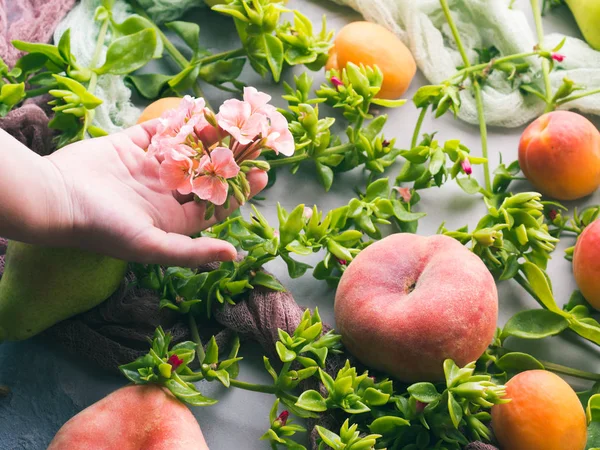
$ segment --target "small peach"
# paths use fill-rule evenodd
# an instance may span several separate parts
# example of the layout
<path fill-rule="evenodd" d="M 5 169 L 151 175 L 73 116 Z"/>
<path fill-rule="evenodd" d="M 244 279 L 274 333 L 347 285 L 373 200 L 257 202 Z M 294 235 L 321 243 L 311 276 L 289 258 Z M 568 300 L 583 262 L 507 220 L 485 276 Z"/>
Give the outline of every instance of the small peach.
<path fill-rule="evenodd" d="M 596 309 L 600 309 L 600 218 L 589 225 L 585 229 L 578 239 L 573 256 L 573 273 L 578 286 L 585 299 Z"/>
<path fill-rule="evenodd" d="M 509 402 L 492 407 L 492 427 L 502 450 L 582 450 L 586 449 L 587 429 L 585 413 L 577 395 L 569 385 L 557 375 L 544 370 L 530 370 L 516 375 L 506 385 Z"/>
<path fill-rule="evenodd" d="M 600 185 L 600 133 L 591 122 L 579 114 L 567 111 L 554 111 L 540 117 L 528 126 L 522 135 L 519 147 L 519 163 L 524 174 L 533 185 L 545 195 L 561 200 L 575 200 L 593 193 Z"/>

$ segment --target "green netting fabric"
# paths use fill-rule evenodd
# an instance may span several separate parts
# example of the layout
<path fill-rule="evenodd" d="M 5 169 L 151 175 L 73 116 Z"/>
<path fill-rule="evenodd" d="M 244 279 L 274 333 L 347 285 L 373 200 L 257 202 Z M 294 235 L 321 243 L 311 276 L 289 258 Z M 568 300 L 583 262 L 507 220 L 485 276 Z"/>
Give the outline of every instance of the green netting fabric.
<path fill-rule="evenodd" d="M 462 61 L 438 0 L 332 0 L 337 3 L 351 7 L 362 14 L 367 20 L 382 24 L 397 34 L 411 50 L 420 69 L 431 83 L 439 83 L 451 76 Z M 523 12 L 510 8 L 511 0 L 449 0 L 451 10 L 470 60 L 477 61 L 475 50 L 494 46 L 504 55 L 531 51 L 536 43 L 535 33 L 529 25 Z M 486 120 L 488 124 L 507 127 L 517 127 L 539 116 L 544 110 L 544 102 L 532 95 L 523 95 L 518 88 L 521 83 L 533 81 L 541 86 L 541 65 L 538 58 L 530 58 L 532 71 L 512 84 L 501 71 L 493 71 L 483 90 Z M 567 57 L 551 75 L 552 84 L 555 89 L 562 84 L 562 79 L 566 76 L 590 89 L 600 88 L 600 52 L 594 50 L 581 40 L 568 36 L 565 46 L 559 51 Z M 577 109 L 585 113 L 600 114 L 600 94 L 564 104 L 564 108 Z M 472 94 L 468 89 L 461 93 L 463 104 L 459 115 L 461 119 L 471 123 L 477 123 L 476 105 Z M 558 44 L 565 36 L 558 34 L 552 34 L 545 37 L 544 47 L 551 48 Z"/>

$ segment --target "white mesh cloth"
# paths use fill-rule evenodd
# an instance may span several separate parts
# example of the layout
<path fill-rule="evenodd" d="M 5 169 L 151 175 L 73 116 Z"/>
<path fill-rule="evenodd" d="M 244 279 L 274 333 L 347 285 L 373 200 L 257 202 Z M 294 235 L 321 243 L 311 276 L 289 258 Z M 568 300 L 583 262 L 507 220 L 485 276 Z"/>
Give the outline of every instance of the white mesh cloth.
<path fill-rule="evenodd" d="M 442 82 L 456 72 L 456 67 L 462 65 L 462 61 L 438 0 L 332 0 L 337 3 L 351 7 L 363 15 L 366 19 L 383 25 L 397 34 L 413 53 L 419 67 L 430 83 L 435 84 Z M 531 51 L 536 43 L 535 33 L 530 27 L 522 11 L 510 8 L 510 0 L 449 0 L 450 8 L 470 60 L 477 61 L 475 50 L 494 46 L 504 55 Z M 491 125 L 510 127 L 520 126 L 540 115 L 544 109 L 544 102 L 532 95 L 523 95 L 518 88 L 520 82 L 532 80 L 542 87 L 540 60 L 532 57 L 529 61 L 535 72 L 512 85 L 500 71 L 494 71 L 483 88 L 486 122 Z M 591 49 L 585 42 L 568 36 L 565 46 L 559 52 L 567 57 L 550 76 L 554 90 L 561 85 L 563 78 L 567 77 L 589 89 L 600 89 L 600 52 Z M 600 93 L 563 105 L 567 109 L 577 109 L 585 113 L 600 114 Z M 462 104 L 459 117 L 470 123 L 478 123 L 475 103 L 471 90 L 461 92 Z M 558 44 L 565 36 L 552 34 L 545 37 L 544 48 L 551 48 Z"/>
<path fill-rule="evenodd" d="M 95 109 L 94 125 L 101 127 L 110 134 L 135 124 L 141 112 L 130 102 L 131 92 L 124 83 L 123 77 L 114 75 L 104 75 L 99 77 L 95 93 L 104 102 Z M 61 36 L 67 29 L 71 29 L 71 50 L 81 65 L 86 66 L 90 64 L 94 51 L 99 30 L 98 26 L 94 19 L 94 12 L 100 4 L 100 0 L 83 0 L 77 4 L 56 28 L 53 41 L 59 42 Z M 114 18 L 119 22 L 125 19 L 128 15 L 126 3 L 122 0 L 117 0 L 113 8 Z M 104 63 L 106 48 L 105 47 L 98 66 Z"/>

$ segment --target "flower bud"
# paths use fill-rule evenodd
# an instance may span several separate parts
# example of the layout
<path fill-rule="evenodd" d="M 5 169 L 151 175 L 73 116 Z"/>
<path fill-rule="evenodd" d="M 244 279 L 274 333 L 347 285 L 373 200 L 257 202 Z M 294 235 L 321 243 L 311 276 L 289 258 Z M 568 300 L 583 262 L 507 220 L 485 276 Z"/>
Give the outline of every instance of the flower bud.
<path fill-rule="evenodd" d="M 562 62 L 565 58 L 565 56 L 561 54 L 554 52 L 551 55 L 552 59 L 558 62 Z"/>
<path fill-rule="evenodd" d="M 339 87 L 344 85 L 344 84 L 340 78 L 336 76 L 332 76 L 330 80 L 334 87 L 339 90 Z"/>
<path fill-rule="evenodd" d="M 470 162 L 467 157 L 466 159 L 462 160 L 461 165 L 462 169 L 465 174 L 470 175 L 472 174 L 472 167 Z"/>
<path fill-rule="evenodd" d="M 172 372 L 172 368 L 171 364 L 166 363 L 162 363 L 158 366 L 159 372 L 163 377 L 168 379 L 171 378 Z"/>
<path fill-rule="evenodd" d="M 281 412 L 281 413 L 275 421 L 274 424 L 277 427 L 285 426 L 289 417 L 289 411 L 285 410 Z"/>
<path fill-rule="evenodd" d="M 178 355 L 174 354 L 173 354 L 169 357 L 168 362 L 173 370 L 177 370 L 178 367 L 184 362 L 183 359 L 179 358 Z"/>

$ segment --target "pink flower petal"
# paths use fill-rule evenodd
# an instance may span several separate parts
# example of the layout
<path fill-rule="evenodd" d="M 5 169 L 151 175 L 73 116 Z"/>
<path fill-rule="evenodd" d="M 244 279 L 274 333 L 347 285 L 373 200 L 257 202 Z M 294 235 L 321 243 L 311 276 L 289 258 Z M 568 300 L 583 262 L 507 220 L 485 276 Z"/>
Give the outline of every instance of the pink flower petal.
<path fill-rule="evenodd" d="M 271 96 L 265 93 L 259 92 L 256 88 L 252 87 L 245 87 L 243 97 L 245 102 L 250 105 L 252 114 L 257 113 L 267 114 L 275 109 L 272 105 L 268 105 L 268 103 L 271 99 Z"/>
<path fill-rule="evenodd" d="M 230 149 L 223 147 L 216 147 L 210 154 L 210 158 L 212 162 L 214 173 L 226 179 L 234 177 L 240 172 L 240 168 L 235 161 L 233 153 Z"/>
<path fill-rule="evenodd" d="M 189 158 L 183 154 L 175 151 L 172 151 L 166 155 L 165 159 L 161 164 L 159 170 L 159 178 L 162 185 L 168 189 L 176 190 L 182 194 L 185 195 L 190 193 L 192 189 L 192 177 L 194 162 Z"/>
<path fill-rule="evenodd" d="M 292 135 L 288 128 L 288 123 L 286 118 L 279 112 L 275 112 L 269 116 L 270 122 L 270 128 L 268 132 L 266 146 L 273 149 L 278 154 L 280 153 L 286 156 L 290 156 L 294 154 L 295 148 L 294 140 Z"/>
<path fill-rule="evenodd" d="M 194 192 L 200 198 L 211 202 L 216 205 L 220 205 L 224 204 L 227 198 L 228 189 L 228 185 L 226 181 L 218 177 L 209 175 L 202 175 L 194 179 L 192 192 Z"/>

